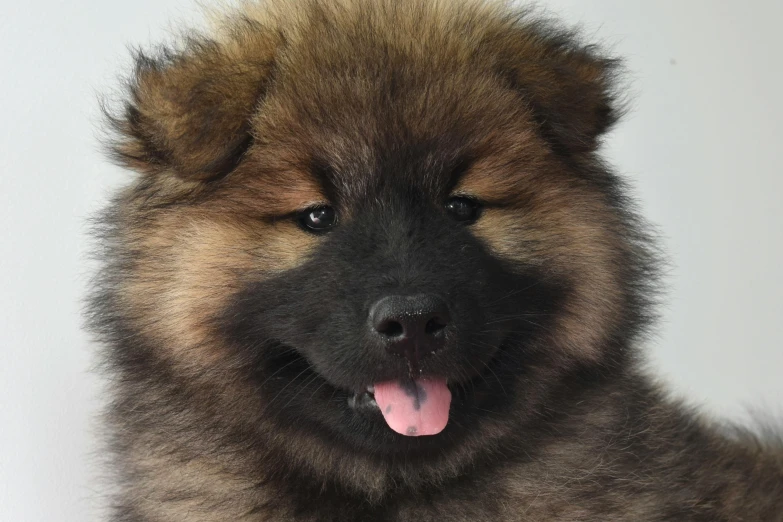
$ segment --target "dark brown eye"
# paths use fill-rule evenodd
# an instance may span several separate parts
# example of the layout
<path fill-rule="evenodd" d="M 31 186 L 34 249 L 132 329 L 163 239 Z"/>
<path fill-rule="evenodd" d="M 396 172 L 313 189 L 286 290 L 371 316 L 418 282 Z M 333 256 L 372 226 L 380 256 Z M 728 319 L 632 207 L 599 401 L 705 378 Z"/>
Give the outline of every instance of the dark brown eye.
<path fill-rule="evenodd" d="M 322 233 L 327 231 L 335 225 L 337 221 L 337 215 L 335 209 L 329 206 L 321 206 L 304 210 L 298 214 L 297 219 L 300 226 L 305 230 L 312 233 Z"/>
<path fill-rule="evenodd" d="M 481 206 L 479 202 L 473 198 L 457 196 L 449 199 L 446 203 L 445 208 L 452 218 L 456 221 L 467 224 L 471 224 L 477 220 L 481 211 Z"/>

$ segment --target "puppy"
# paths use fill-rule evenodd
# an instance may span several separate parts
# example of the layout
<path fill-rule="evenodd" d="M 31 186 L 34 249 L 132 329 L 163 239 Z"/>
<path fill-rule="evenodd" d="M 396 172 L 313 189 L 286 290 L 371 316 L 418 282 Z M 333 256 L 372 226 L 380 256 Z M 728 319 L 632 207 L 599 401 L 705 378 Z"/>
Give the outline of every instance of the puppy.
<path fill-rule="evenodd" d="M 224 15 L 210 34 L 190 34 L 179 47 L 138 54 L 123 109 L 109 117 L 114 128 L 113 157 L 140 175 L 116 197 L 99 222 L 104 262 L 92 297 L 91 326 L 103 340 L 114 395 L 108 416 L 119 489 L 112 520 L 125 522 L 306 521 L 546 521 L 783 520 L 783 457 L 780 451 L 744 435 L 731 435 L 670 400 L 639 367 L 637 345 L 650 324 L 656 285 L 654 249 L 622 183 L 595 154 L 602 136 L 619 118 L 618 62 L 554 25 L 509 4 L 468 0 L 270 0 Z"/>

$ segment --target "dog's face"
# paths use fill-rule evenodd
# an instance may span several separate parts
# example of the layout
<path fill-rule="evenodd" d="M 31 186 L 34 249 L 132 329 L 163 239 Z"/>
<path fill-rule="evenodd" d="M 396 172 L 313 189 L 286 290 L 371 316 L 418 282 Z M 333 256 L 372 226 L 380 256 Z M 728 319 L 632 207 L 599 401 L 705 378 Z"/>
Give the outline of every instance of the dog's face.
<path fill-rule="evenodd" d="M 370 466 L 410 465 L 400 454 L 420 457 L 420 473 L 441 477 L 470 465 L 476 455 L 502 449 L 504 441 L 519 438 L 566 376 L 623 356 L 620 349 L 641 323 L 638 289 L 644 265 L 613 177 L 594 158 L 599 137 L 615 119 L 610 104 L 612 63 L 497 7 L 378 3 L 372 16 L 369 1 L 310 4 L 291 20 L 271 9 L 231 21 L 231 34 L 193 45 L 175 56 L 157 60 L 141 57 L 126 114 L 115 121 L 121 133 L 116 155 L 145 176 L 120 198 L 112 240 L 116 243 L 107 299 L 112 302 L 111 328 L 135 340 L 135 355 L 119 354 L 127 368 L 157 368 L 145 381 L 153 388 L 176 382 L 223 445 L 250 440 L 263 455 L 285 455 L 287 461 L 325 476 L 336 472 L 352 488 L 369 489 L 386 481 L 355 473 Z"/>
<path fill-rule="evenodd" d="M 393 432 L 432 436 L 445 425 L 444 437 L 451 442 L 461 430 L 475 430 L 478 418 L 504 407 L 505 386 L 513 390 L 521 351 L 545 327 L 563 289 L 535 259 L 505 258 L 491 242 L 492 221 L 505 220 L 510 231 L 521 225 L 522 202 L 508 200 L 508 174 L 498 170 L 493 181 L 478 172 L 493 172 L 485 160 L 498 161 L 498 155 L 481 158 L 493 144 L 480 142 L 488 127 L 475 128 L 463 120 L 477 122 L 477 115 L 437 114 L 438 121 L 447 121 L 452 130 L 425 128 L 408 137 L 417 121 L 405 118 L 406 103 L 416 92 L 406 92 L 377 112 L 354 114 L 355 119 L 337 123 L 332 133 L 343 145 L 339 155 L 313 149 L 308 139 L 296 143 L 297 163 L 305 166 L 289 174 L 300 184 L 313 187 L 267 218 L 280 232 L 282 241 L 293 243 L 291 265 L 271 273 L 260 260 L 251 274 L 246 274 L 219 322 L 226 328 L 224 336 L 241 349 L 261 355 L 261 380 L 272 374 L 267 393 L 278 399 L 267 408 L 280 414 L 307 418 L 366 449 L 408 449 L 408 442 Z M 253 148 L 234 174 L 231 191 L 245 201 L 253 184 L 264 190 L 263 165 L 278 144 Z M 383 388 L 383 382 L 424 386 L 429 397 L 416 409 L 395 415 L 401 387 Z M 367 105 L 365 88 L 358 92 L 338 78 L 331 90 L 344 93 L 346 106 Z M 304 110 L 286 104 L 301 125 L 307 114 L 328 102 L 314 92 Z M 253 197 L 246 212 L 270 205 Z M 441 440 L 416 441 L 415 445 L 442 444 Z M 497 108 L 486 107 L 495 119 L 503 116 Z M 428 85 L 434 93 L 446 86 Z M 393 395 L 383 400 L 382 388 Z M 513 346 L 516 354 L 502 354 Z M 280 198 L 274 191 L 266 198 Z"/>

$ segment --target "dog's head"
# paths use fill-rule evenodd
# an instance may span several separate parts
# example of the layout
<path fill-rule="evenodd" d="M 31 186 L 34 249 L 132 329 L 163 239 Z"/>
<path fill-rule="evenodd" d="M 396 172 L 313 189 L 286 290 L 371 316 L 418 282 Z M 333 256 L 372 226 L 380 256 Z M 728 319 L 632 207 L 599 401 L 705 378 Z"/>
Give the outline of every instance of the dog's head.
<path fill-rule="evenodd" d="M 616 65 L 568 35 L 497 4 L 341 0 L 337 2 L 300 1 L 294 7 L 281 1 L 227 20 L 217 37 L 191 39 L 183 48 L 155 58 L 139 56 L 125 112 L 112 120 L 120 134 L 113 148 L 117 158 L 143 175 L 118 201 L 110 237 L 114 247 L 103 301 L 113 312 L 103 316 L 119 347 L 114 357 L 160 399 L 191 401 L 215 440 L 275 456 L 326 477 L 335 472 L 353 489 L 379 488 L 397 468 L 413 464 L 399 455 L 418 456 L 418 465 L 396 476 L 440 478 L 470 465 L 476 455 L 501 450 L 505 441 L 519 437 L 563 379 L 592 367 L 609 368 L 623 359 L 625 345 L 643 323 L 646 254 L 616 181 L 594 156 L 601 136 L 616 121 L 612 81 Z M 382 467 L 388 475 L 368 479 L 367 466 Z"/>

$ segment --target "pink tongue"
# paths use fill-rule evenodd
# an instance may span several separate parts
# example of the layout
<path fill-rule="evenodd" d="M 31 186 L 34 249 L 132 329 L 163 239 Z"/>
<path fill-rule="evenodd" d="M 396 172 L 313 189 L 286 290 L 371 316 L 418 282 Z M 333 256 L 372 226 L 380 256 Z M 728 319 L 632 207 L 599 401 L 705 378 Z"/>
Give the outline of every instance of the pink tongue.
<path fill-rule="evenodd" d="M 388 381 L 374 384 L 374 391 L 375 399 L 389 427 L 397 433 L 410 436 L 435 435 L 443 430 L 447 424 L 451 399 L 451 394 L 444 379 L 430 378 L 416 380 L 398 381 Z"/>

